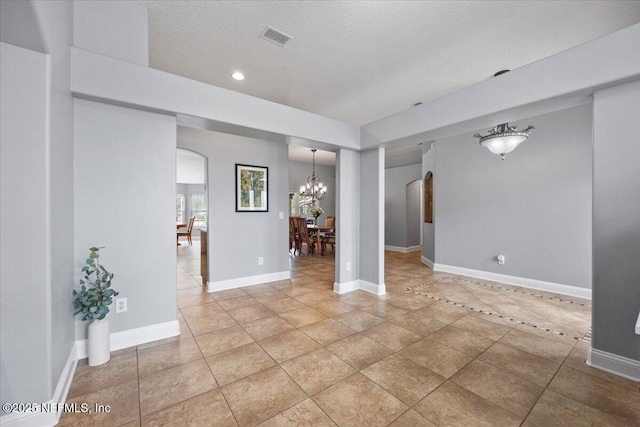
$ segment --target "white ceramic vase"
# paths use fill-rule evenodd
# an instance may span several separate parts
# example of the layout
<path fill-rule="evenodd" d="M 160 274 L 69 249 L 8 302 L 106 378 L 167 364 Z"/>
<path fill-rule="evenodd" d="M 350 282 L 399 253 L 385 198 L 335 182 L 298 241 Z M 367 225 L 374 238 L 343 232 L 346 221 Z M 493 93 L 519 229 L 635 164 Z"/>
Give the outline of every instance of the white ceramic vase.
<path fill-rule="evenodd" d="M 89 366 L 96 366 L 104 364 L 110 360 L 110 331 L 109 322 L 106 318 L 101 320 L 95 319 L 91 322 L 88 328 L 88 362 Z"/>

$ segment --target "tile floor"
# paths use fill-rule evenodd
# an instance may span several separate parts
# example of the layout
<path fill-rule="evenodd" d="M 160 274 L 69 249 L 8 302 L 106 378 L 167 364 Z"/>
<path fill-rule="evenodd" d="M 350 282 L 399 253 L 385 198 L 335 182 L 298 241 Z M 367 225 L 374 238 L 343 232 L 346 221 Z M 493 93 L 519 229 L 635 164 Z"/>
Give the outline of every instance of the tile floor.
<path fill-rule="evenodd" d="M 292 280 L 208 294 L 199 284 L 199 246 L 178 247 L 178 315 L 183 333 L 178 337 L 115 352 L 109 363 L 92 369 L 80 361 L 67 402 L 111 404 L 110 414 L 63 414 L 60 425 L 151 426 L 247 426 L 326 425 L 355 426 L 573 426 L 590 425 L 623 426 L 640 425 L 640 391 L 637 383 L 590 368 L 584 363 L 589 345 L 590 305 L 588 301 L 447 274 L 435 273 L 420 263 L 419 254 L 386 253 L 386 296 L 379 297 L 360 291 L 340 296 L 332 292 L 334 257 L 291 257 Z"/>

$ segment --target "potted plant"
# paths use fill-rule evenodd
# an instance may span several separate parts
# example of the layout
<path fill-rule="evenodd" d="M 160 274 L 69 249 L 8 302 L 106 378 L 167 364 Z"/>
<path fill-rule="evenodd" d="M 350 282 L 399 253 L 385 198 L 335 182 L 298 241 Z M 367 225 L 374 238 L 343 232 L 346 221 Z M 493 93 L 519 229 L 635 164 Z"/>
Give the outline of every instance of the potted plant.
<path fill-rule="evenodd" d="M 86 264 L 81 270 L 84 274 L 84 279 L 79 282 L 81 286 L 80 291 L 73 290 L 75 315 L 82 314 L 82 320 L 91 320 L 88 330 L 88 357 L 90 366 L 97 366 L 105 363 L 110 360 L 110 336 L 109 321 L 105 318 L 109 311 L 109 306 L 114 298 L 119 293 L 110 288 L 114 275 L 106 270 L 99 262 L 99 247 L 91 247 L 89 256 L 86 260 Z"/>

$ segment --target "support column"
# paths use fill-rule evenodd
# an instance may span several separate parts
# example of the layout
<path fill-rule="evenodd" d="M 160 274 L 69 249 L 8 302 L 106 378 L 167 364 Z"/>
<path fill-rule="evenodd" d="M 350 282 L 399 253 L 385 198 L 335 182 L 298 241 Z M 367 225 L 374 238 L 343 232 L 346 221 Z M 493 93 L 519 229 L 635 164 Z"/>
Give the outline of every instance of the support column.
<path fill-rule="evenodd" d="M 635 334 L 634 328 L 640 311 L 640 287 L 638 283 L 640 272 L 640 195 L 639 187 L 640 179 L 640 146 L 634 126 L 640 116 L 640 80 L 596 92 L 594 96 L 593 215 L 593 288 L 592 343 L 587 364 L 638 381 L 640 380 L 640 335 Z"/>
<path fill-rule="evenodd" d="M 334 292 L 343 293 L 358 289 L 358 275 L 359 229 L 358 225 L 359 215 L 359 181 L 360 159 L 359 153 L 343 149 L 337 151 L 336 168 L 336 249 L 335 277 Z"/>
<path fill-rule="evenodd" d="M 385 213 L 384 199 L 385 177 L 385 148 L 376 148 L 360 153 L 360 213 L 359 217 L 360 237 L 360 249 L 359 253 L 360 263 L 359 288 L 378 295 L 386 294 L 384 279 L 384 235 Z"/>

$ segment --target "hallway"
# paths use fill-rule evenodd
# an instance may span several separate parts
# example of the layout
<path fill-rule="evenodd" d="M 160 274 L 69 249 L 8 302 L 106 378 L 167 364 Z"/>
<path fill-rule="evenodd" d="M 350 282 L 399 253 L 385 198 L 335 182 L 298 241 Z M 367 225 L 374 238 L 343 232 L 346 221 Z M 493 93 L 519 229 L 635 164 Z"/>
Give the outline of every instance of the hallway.
<path fill-rule="evenodd" d="M 197 241 L 193 246 L 178 247 L 178 302 L 182 336 L 115 352 L 108 363 L 95 369 L 80 361 L 67 402 L 111 404 L 110 414 L 63 414 L 60 425 L 225 425 L 332 425 L 353 426 L 416 425 L 533 426 L 598 424 L 627 426 L 640 423 L 640 393 L 637 383 L 590 368 L 584 363 L 589 345 L 590 301 L 435 272 L 420 263 L 419 253 L 386 253 L 386 295 L 380 297 L 361 291 L 340 295 L 333 292 L 333 257 L 291 257 L 291 280 L 208 294 L 200 285 Z"/>

